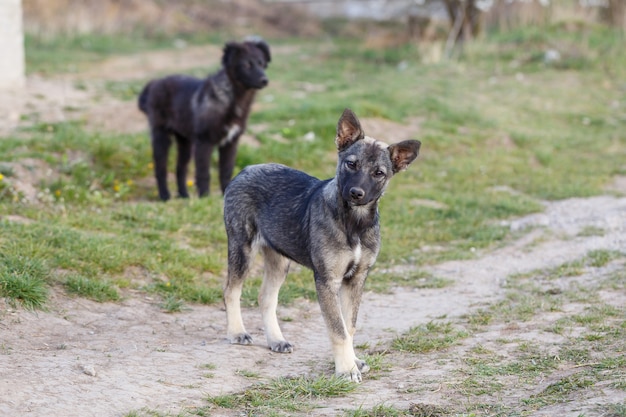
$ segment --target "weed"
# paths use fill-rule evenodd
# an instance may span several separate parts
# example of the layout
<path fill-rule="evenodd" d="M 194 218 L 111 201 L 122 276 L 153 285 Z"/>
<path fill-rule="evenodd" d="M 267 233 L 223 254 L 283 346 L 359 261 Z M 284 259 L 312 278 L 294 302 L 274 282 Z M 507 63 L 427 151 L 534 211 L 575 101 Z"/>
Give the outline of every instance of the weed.
<path fill-rule="evenodd" d="M 343 378 L 321 376 L 316 378 L 307 378 L 303 377 L 293 378 L 278 378 L 267 383 L 254 386 L 241 393 L 221 396 L 209 397 L 208 401 L 212 404 L 225 408 L 244 408 L 255 414 L 277 409 L 291 412 L 305 410 L 310 407 L 309 401 L 315 399 L 342 396 L 354 390 L 357 385 Z"/>
<path fill-rule="evenodd" d="M 252 371 L 244 370 L 237 370 L 235 373 L 238 375 L 240 375 L 246 378 L 253 379 L 258 379 L 260 376 L 260 374 L 256 372 Z"/>
<path fill-rule="evenodd" d="M 416 414 L 410 414 L 405 411 L 396 408 L 390 405 L 379 404 L 368 410 L 364 409 L 360 406 L 358 409 L 346 411 L 343 415 L 345 417 L 400 417 L 412 415 Z"/>
<path fill-rule="evenodd" d="M 407 332 L 393 341 L 391 346 L 395 349 L 403 352 L 424 353 L 445 349 L 456 344 L 458 340 L 465 338 L 469 335 L 466 331 L 453 328 L 452 323 L 437 323 L 432 321 L 424 325 L 413 327 Z"/>
<path fill-rule="evenodd" d="M 184 305 L 184 301 L 179 298 L 174 294 L 170 294 L 162 301 L 161 308 L 165 311 L 169 313 L 181 312 Z"/>
<path fill-rule="evenodd" d="M 594 381 L 581 373 L 569 376 L 549 385 L 539 393 L 531 396 L 531 397 L 522 401 L 526 404 L 533 406 L 544 406 L 567 401 L 570 399 L 570 396 L 577 392 L 593 385 Z"/>
<path fill-rule="evenodd" d="M 5 297 L 14 307 L 17 300 L 23 306 L 28 309 L 33 309 L 42 308 L 46 301 L 48 291 L 46 281 L 50 277 L 50 272 L 45 263 L 38 259 L 20 255 L 14 252 L 10 253 L 0 253 L 0 296 Z"/>
<path fill-rule="evenodd" d="M 66 277 L 64 284 L 68 292 L 82 296 L 99 302 L 110 301 L 117 301 L 120 297 L 116 289 L 108 282 L 101 280 L 93 280 L 77 274 L 73 274 Z"/>
<path fill-rule="evenodd" d="M 626 402 L 621 403 L 609 404 L 602 407 L 602 408 L 605 412 L 601 415 L 608 417 L 626 417 Z"/>

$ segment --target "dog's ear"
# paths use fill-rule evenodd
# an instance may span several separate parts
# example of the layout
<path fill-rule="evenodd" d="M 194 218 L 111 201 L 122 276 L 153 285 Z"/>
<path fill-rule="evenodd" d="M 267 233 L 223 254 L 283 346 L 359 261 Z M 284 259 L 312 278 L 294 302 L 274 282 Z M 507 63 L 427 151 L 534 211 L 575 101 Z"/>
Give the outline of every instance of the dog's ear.
<path fill-rule="evenodd" d="M 415 160 L 419 153 L 419 150 L 421 146 L 421 142 L 417 140 L 407 140 L 389 146 L 388 148 L 394 174 L 404 170 Z"/>
<path fill-rule="evenodd" d="M 335 141 L 338 150 L 342 151 L 355 143 L 355 142 L 364 138 L 364 134 L 359 121 L 354 113 L 350 109 L 346 108 L 343 113 L 338 122 L 337 129 L 337 135 Z"/>
<path fill-rule="evenodd" d="M 254 46 L 258 48 L 263 54 L 267 63 L 271 62 L 271 55 L 269 45 L 261 38 L 255 38 L 255 40 L 250 42 L 254 45 Z"/>
<path fill-rule="evenodd" d="M 225 44 L 223 49 L 222 64 L 224 67 L 228 67 L 231 62 L 237 57 L 240 52 L 244 50 L 245 46 L 242 44 L 235 42 L 229 42 Z"/>

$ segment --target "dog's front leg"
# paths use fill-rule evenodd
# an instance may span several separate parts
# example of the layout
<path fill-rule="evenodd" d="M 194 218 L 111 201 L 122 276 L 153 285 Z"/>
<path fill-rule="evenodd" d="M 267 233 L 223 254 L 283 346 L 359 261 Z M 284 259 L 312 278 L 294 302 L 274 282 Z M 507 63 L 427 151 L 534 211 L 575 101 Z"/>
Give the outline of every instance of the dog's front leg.
<path fill-rule="evenodd" d="M 334 280 L 315 272 L 315 280 L 318 299 L 321 309 L 329 334 L 335 362 L 335 373 L 340 376 L 344 377 L 358 383 L 362 381 L 361 372 L 355 361 L 356 357 L 353 346 L 353 339 L 348 330 L 342 314 L 342 308 L 340 304 L 340 288 L 342 284 L 342 279 Z"/>
<path fill-rule="evenodd" d="M 178 153 L 176 169 L 176 177 L 179 197 L 184 198 L 188 198 L 189 196 L 187 189 L 187 178 L 188 166 L 192 156 L 192 143 L 187 138 L 177 135 L 177 143 Z"/>
<path fill-rule="evenodd" d="M 163 128 L 153 126 L 151 130 L 153 152 L 154 170 L 156 180 L 160 199 L 166 201 L 170 199 L 170 195 L 167 184 L 167 166 L 169 149 L 171 145 L 171 140 L 167 131 Z"/>
<path fill-rule="evenodd" d="M 353 340 L 356 329 L 356 323 L 364 286 L 367 275 L 367 271 L 362 271 L 358 270 L 353 277 L 343 280 L 340 293 L 341 305 L 342 312 L 347 328 L 347 330 Z M 354 362 L 362 373 L 369 371 L 369 367 L 365 362 L 354 355 Z"/>
<path fill-rule="evenodd" d="M 209 193 L 210 171 L 210 159 L 213 147 L 209 141 L 205 139 L 203 140 L 196 139 L 195 144 L 195 168 L 196 184 L 199 197 L 207 196 Z"/>

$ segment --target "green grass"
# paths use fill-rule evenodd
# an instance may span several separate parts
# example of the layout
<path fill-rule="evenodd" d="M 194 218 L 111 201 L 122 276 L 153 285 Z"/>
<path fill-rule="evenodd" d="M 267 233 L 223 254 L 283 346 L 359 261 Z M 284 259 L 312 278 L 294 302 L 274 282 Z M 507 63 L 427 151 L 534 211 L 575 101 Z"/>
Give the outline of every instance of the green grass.
<path fill-rule="evenodd" d="M 402 352 L 425 353 L 446 349 L 454 345 L 460 340 L 470 335 L 465 330 L 455 329 L 451 323 L 438 323 L 432 321 L 424 325 L 413 327 L 407 332 L 393 341 L 392 346 L 395 349 Z"/>
<path fill-rule="evenodd" d="M 49 268 L 41 260 L 22 255 L 16 252 L 10 253 L 0 253 L 0 296 L 5 297 L 14 307 L 19 301 L 26 309 L 33 309 L 42 308 L 46 302 L 48 290 L 46 282 L 50 273 Z"/>
<path fill-rule="evenodd" d="M 174 38 L 170 35 L 155 33 L 147 35 L 145 31 L 138 30 L 134 33 L 120 34 L 99 34 L 95 33 L 77 34 L 61 34 L 54 36 L 37 35 L 25 33 L 25 48 L 26 68 L 28 73 L 49 74 L 79 72 L 91 65 L 99 63 L 103 58 L 123 54 L 131 54 L 143 51 L 172 48 L 181 41 L 191 44 L 199 44 L 211 41 L 216 42 L 221 42 L 221 36 L 207 33 L 185 34 L 180 34 Z"/>
<path fill-rule="evenodd" d="M 279 410 L 289 413 L 305 411 L 312 407 L 311 401 L 334 397 L 341 397 L 355 390 L 357 385 L 343 378 L 322 376 L 313 378 L 298 377 L 294 378 L 278 378 L 265 383 L 256 385 L 240 393 L 220 396 L 208 397 L 209 403 L 222 408 L 231 409 L 245 409 L 253 415 L 271 415 Z"/>
<path fill-rule="evenodd" d="M 116 301 L 120 299 L 119 293 L 111 283 L 100 280 L 94 280 L 78 275 L 71 275 L 66 277 L 65 286 L 68 292 L 101 302 L 108 301 Z"/>
<path fill-rule="evenodd" d="M 611 286 L 616 272 L 623 282 L 623 253 L 612 251 L 591 251 L 579 259 L 551 269 L 534 271 L 528 274 L 508 277 L 507 300 L 495 303 L 485 309 L 480 309 L 464 318 L 471 326 L 473 337 L 467 340 L 476 339 L 486 343 L 483 329 L 510 328 L 514 333 L 517 328 L 518 339 L 500 341 L 497 350 L 486 349 L 481 345 L 469 350 L 463 357 L 463 364 L 458 368 L 459 382 L 453 384 L 453 389 L 464 397 L 477 398 L 467 409 L 479 409 L 478 402 L 485 401 L 485 406 L 491 408 L 492 399 L 507 393 L 513 387 L 528 387 L 533 393 L 520 399 L 518 403 L 509 403 L 499 415 L 529 415 L 548 407 L 598 395 L 598 387 L 609 386 L 618 390 L 625 390 L 624 378 L 626 342 L 625 333 L 624 307 L 599 302 L 599 292 Z M 537 342 L 543 339 L 542 332 L 559 334 L 561 338 L 542 344 Z M 567 304 L 569 309 L 576 307 L 579 311 L 564 312 L 554 308 L 556 296 L 562 304 Z M 549 324 L 545 329 L 525 323 L 540 320 Z M 564 291 L 549 291 L 556 283 L 561 287 L 571 287 Z M 526 341 L 523 335 L 534 332 L 534 342 Z M 537 382 L 545 379 L 553 382 L 537 387 Z M 548 311 L 552 312 L 552 318 L 541 317 Z M 593 282 L 588 282 L 588 276 L 594 276 Z"/>
<path fill-rule="evenodd" d="M 545 33 L 531 29 L 513 34 L 495 34 L 466 48 L 459 59 L 424 65 L 420 48 L 412 45 L 388 50 L 371 48 L 351 39 L 270 40 L 271 45 L 292 47 L 289 53 L 276 52 L 267 73 L 273 83 L 260 93 L 248 125 L 265 127 L 257 134 L 261 147 L 240 146 L 236 171 L 250 164 L 272 161 L 288 164 L 324 179 L 334 175 L 336 161 L 334 140 L 336 121 L 345 107 L 351 107 L 362 119 L 374 117 L 401 123 L 419 119 L 420 157 L 407 171 L 396 175 L 380 204 L 382 249 L 368 285 L 378 291 L 387 291 L 393 284 L 438 289 L 452 283 L 425 275 L 403 277 L 379 272 L 394 265 L 409 264 L 419 267 L 446 260 L 473 258 L 478 250 L 501 245 L 514 237 L 502 221 L 542 210 L 540 200 L 590 196 L 603 193 L 605 184 L 615 175 L 625 175 L 623 162 L 626 151 L 623 111 L 609 104 L 624 99 L 623 90 L 611 87 L 626 75 L 626 56 L 614 40 L 619 35 L 599 29 L 582 39 L 555 26 Z M 38 123 L 38 115 L 26 115 L 20 133 L 0 139 L 0 212 L 24 218 L 27 222 L 0 222 L 0 249 L 12 263 L 20 257 L 41 262 L 47 274 L 36 285 L 64 284 L 64 273 L 106 284 L 115 293 L 125 286 L 156 293 L 171 304 L 166 310 L 179 311 L 179 302 L 215 303 L 221 299 L 221 282 L 226 266 L 226 239 L 222 222 L 222 206 L 214 171 L 211 198 L 158 203 L 152 173 L 150 144 L 146 134 L 115 134 L 86 128 L 82 122 Z M 78 71 L 113 55 L 170 47 L 174 39 L 157 35 L 145 38 L 132 34 L 124 38 L 96 35 L 50 38 L 26 37 L 28 71 L 52 73 Z M 26 158 L 41 160 L 55 175 L 38 177 L 34 184 L 39 193 L 40 204 L 30 204 L 15 190 L 15 171 L 10 165 Z M 580 46 L 581 63 L 549 68 L 530 58 L 555 39 Z M 316 299 L 310 271 L 294 268 L 279 297 L 282 304 L 301 297 Z M 104 83 L 102 93 L 133 101 L 140 85 L 132 79 Z M 260 277 L 252 277 L 244 291 L 244 304 L 255 305 Z M 530 314 L 537 308 L 530 299 L 512 301 Z M 1 294 L 11 300 L 29 298 L 6 289 Z M 597 253 L 592 262 L 608 262 L 610 254 Z M 441 203 L 432 207 L 412 203 L 421 199 Z M 406 139 L 389 133 L 380 139 L 395 141 Z M 45 291 L 31 307 L 45 304 Z M 302 140 L 308 132 L 316 133 L 313 141 Z M 204 74 L 207 68 L 197 68 L 190 73 Z M 599 234 L 599 230 L 584 230 L 584 234 Z M 223 41 L 207 35 L 214 45 Z"/>

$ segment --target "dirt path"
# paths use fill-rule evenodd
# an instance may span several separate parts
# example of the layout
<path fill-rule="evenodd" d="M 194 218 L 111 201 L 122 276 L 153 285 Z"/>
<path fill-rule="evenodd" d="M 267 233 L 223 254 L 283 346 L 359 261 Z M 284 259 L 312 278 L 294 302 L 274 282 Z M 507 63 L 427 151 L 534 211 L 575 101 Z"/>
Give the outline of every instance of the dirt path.
<path fill-rule="evenodd" d="M 12 416 L 117 417 L 144 407 L 175 415 L 186 407 L 206 405 L 206 396 L 236 392 L 258 381 L 281 376 L 306 374 L 324 367 L 332 370 L 329 341 L 316 303 L 301 302 L 292 307 L 279 309 L 279 317 L 291 319 L 282 323 L 283 333 L 297 346 L 293 354 L 272 354 L 265 346 L 258 309 L 244 310 L 244 319 L 256 342 L 252 347 L 232 346 L 225 342 L 225 314 L 220 306 L 191 306 L 181 313 L 169 314 L 162 311 L 156 301 L 139 292 L 128 292 L 123 302 L 102 304 L 54 293 L 46 313 L 10 309 L 0 303 L 0 416 Z M 581 258 L 590 250 L 607 249 L 626 251 L 626 198 L 602 196 L 588 199 L 574 199 L 546 204 L 546 212 L 514 220 L 510 226 L 515 229 L 531 228 L 529 233 L 509 246 L 478 255 L 475 260 L 448 262 L 434 266 L 430 271 L 436 276 L 453 280 L 453 285 L 440 289 L 397 289 L 391 294 L 366 294 L 362 305 L 356 344 L 383 345 L 399 333 L 438 317 L 456 318 L 503 298 L 503 284 L 511 274 L 552 267 Z M 326 406 L 315 410 L 314 415 L 336 415 L 344 408 L 370 407 L 382 403 L 404 407 L 417 397 L 424 402 L 438 404 L 446 398 L 446 390 L 434 387 L 421 391 L 419 395 L 407 395 L 407 386 L 415 386 L 437 375 L 451 375 L 455 362 L 443 364 L 431 355 L 419 359 L 416 366 L 394 366 L 390 375 L 377 379 L 366 378 L 357 393 L 325 402 Z M 43 120 L 58 120 L 66 117 L 63 108 L 68 99 L 82 103 L 81 117 L 115 111 L 120 107 L 130 109 L 134 104 L 107 99 L 94 104 L 87 92 L 75 90 L 70 79 L 48 80 L 32 78 L 27 96 L 20 96 L 23 107 L 40 112 Z M 114 128 L 128 132 L 146 126 L 140 115 L 131 113 Z M 474 337 L 471 343 L 486 344 L 503 334 L 514 330 L 495 327 Z M 164 62 L 172 62 L 168 56 L 156 54 L 141 58 L 160 71 L 170 69 Z M 618 306 L 626 303 L 625 294 L 606 294 L 605 300 Z M 604 230 L 602 236 L 583 236 L 578 232 L 590 227 Z M 108 62 L 102 68 L 115 68 L 118 74 L 128 67 L 125 62 Z M 1 122 L 4 129 L 19 119 L 19 115 Z M 623 391 L 611 394 L 616 400 L 623 401 L 626 395 Z M 557 410 L 554 415 L 566 415 L 576 407 Z M 402 266 L 389 273 L 403 273 L 412 266 Z M 528 337 L 526 329 L 519 327 L 519 337 Z M 194 49 L 189 56 L 198 57 Z M 251 372 L 260 377 L 250 379 Z M 124 77 L 142 76 L 134 73 Z"/>
<path fill-rule="evenodd" d="M 192 306 L 182 313 L 168 314 L 161 311 L 156 302 L 139 293 L 131 294 L 120 304 L 101 304 L 82 299 L 69 299 L 62 295 L 53 296 L 50 312 L 4 311 L 0 324 L 2 372 L 0 376 L 0 414 L 8 416 L 31 415 L 67 416 L 121 416 L 132 410 L 146 407 L 176 414 L 184 407 L 203 405 L 205 396 L 235 392 L 253 383 L 245 374 L 252 371 L 263 378 L 305 374 L 311 370 L 311 364 L 330 361 L 330 349 L 316 303 L 303 302 L 292 308 L 280 308 L 280 316 L 292 319 L 283 323 L 284 332 L 297 346 L 292 355 L 273 354 L 265 348 L 258 309 L 246 309 L 243 316 L 256 339 L 256 345 L 251 347 L 231 346 L 225 342 L 225 314 L 219 306 Z M 397 290 L 387 295 L 368 293 L 364 299 L 356 343 L 382 344 L 398 333 L 441 316 L 457 317 L 502 297 L 502 282 L 511 274 L 551 267 L 580 258 L 592 249 L 626 250 L 626 198 L 597 197 L 589 199 L 574 199 L 548 204 L 544 213 L 515 220 L 511 227 L 538 227 L 535 231 L 510 246 L 483 255 L 474 260 L 450 262 L 435 266 L 431 271 L 438 276 L 454 280 L 454 284 L 443 289 Z M 367 407 L 382 402 L 402 402 L 397 393 L 397 377 L 407 371 L 381 381 L 366 381 L 359 394 L 335 401 L 344 408 L 353 403 Z M 590 226 L 602 228 L 605 232 L 602 236 L 577 237 L 578 231 Z M 427 375 L 415 371 L 406 376 L 407 382 L 418 381 Z M 318 412 L 334 413 L 327 409 Z"/>

